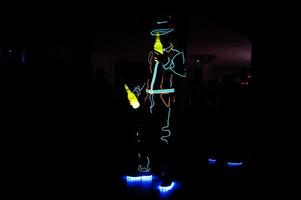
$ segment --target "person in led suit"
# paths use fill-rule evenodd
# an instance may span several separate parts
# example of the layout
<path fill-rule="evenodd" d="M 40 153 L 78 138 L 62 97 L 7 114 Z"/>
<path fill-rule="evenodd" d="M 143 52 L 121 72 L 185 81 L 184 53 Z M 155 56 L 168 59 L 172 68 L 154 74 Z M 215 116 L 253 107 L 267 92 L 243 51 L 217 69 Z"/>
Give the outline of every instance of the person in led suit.
<path fill-rule="evenodd" d="M 171 180 L 168 174 L 169 164 L 167 161 L 171 155 L 169 146 L 173 132 L 173 126 L 174 116 L 173 116 L 176 97 L 176 93 L 175 79 L 178 77 L 185 78 L 186 74 L 184 66 L 185 62 L 184 53 L 176 49 L 174 43 L 172 42 L 174 30 L 170 25 L 169 20 L 161 20 L 156 22 L 156 28 L 151 31 L 151 36 L 155 37 L 155 42 L 148 56 L 147 79 L 143 85 L 135 87 L 133 91 L 143 102 L 143 116 L 139 118 L 141 122 L 138 124 L 137 139 L 140 146 L 138 156 L 139 160 L 138 171 L 142 173 L 151 173 L 151 157 L 159 157 L 160 166 L 162 178 L 162 185 L 167 185 L 171 184 Z"/>

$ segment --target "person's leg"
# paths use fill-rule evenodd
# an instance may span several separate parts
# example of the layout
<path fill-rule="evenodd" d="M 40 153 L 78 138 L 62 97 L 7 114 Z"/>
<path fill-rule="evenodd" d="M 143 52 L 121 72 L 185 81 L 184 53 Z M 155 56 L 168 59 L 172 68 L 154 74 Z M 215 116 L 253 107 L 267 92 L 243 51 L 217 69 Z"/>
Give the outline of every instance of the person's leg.
<path fill-rule="evenodd" d="M 154 133 L 157 132 L 156 127 L 156 108 L 156 104 L 157 100 L 155 95 L 149 95 L 149 97 L 146 102 L 144 106 L 143 111 L 138 120 L 140 123 L 138 124 L 136 136 L 137 136 L 138 151 L 137 155 L 138 161 L 138 165 L 137 167 L 138 173 L 143 174 L 150 174 L 151 172 L 152 165 L 152 161 L 154 138 Z"/>
<path fill-rule="evenodd" d="M 160 142 L 160 158 L 161 172 L 162 186 L 169 186 L 171 183 L 171 176 L 170 172 L 171 164 L 171 156 L 172 158 L 171 151 L 171 147 L 173 131 L 173 106 L 172 101 L 171 103 L 172 97 L 169 95 L 165 95 L 165 98 L 162 94 L 161 100 L 162 104 L 161 111 L 162 111 L 160 115 L 161 117 L 161 128 L 160 133 L 161 131 Z"/>
<path fill-rule="evenodd" d="M 147 173 L 151 171 L 150 163 L 149 150 L 148 145 L 145 134 L 148 134 L 142 129 L 138 129 L 137 134 L 136 132 L 138 147 L 137 157 L 138 161 L 138 165 L 137 167 L 138 173 Z"/>

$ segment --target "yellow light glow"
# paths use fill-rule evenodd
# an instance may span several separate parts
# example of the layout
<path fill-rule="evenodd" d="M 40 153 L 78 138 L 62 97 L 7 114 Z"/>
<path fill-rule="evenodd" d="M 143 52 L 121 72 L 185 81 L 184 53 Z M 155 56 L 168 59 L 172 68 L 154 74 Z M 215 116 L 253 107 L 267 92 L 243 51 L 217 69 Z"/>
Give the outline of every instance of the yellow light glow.
<path fill-rule="evenodd" d="M 126 84 L 124 84 L 127 94 L 127 96 L 131 106 L 135 109 L 139 108 L 140 106 L 140 104 L 135 94 L 130 90 Z"/>
<path fill-rule="evenodd" d="M 157 31 L 156 36 L 156 38 L 154 46 L 154 50 L 162 54 L 163 54 L 163 46 L 160 39 L 160 35 Z"/>

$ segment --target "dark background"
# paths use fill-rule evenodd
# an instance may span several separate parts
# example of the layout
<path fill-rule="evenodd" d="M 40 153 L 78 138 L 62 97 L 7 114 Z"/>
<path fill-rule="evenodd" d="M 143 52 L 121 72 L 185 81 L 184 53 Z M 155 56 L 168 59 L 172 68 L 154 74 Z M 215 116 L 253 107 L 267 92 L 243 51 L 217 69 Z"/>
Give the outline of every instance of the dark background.
<path fill-rule="evenodd" d="M 18 193 L 42 196 L 56 196 L 62 192 L 66 197 L 81 195 L 85 197 L 92 195 L 102 197 L 107 194 L 131 198 L 131 194 L 123 194 L 120 179 L 130 166 L 133 149 L 131 132 L 136 129 L 133 125 L 134 113 L 128 105 L 122 85 L 125 80 L 132 81 L 133 85 L 141 80 L 135 80 L 135 73 L 125 71 L 120 73 L 125 75 L 114 80 L 114 84 L 106 79 L 103 71 L 99 70 L 93 74 L 91 67 L 90 53 L 93 48 L 93 33 L 97 32 L 111 36 L 103 39 L 107 42 L 121 36 L 121 32 L 148 32 L 151 22 L 156 15 L 153 14 L 127 18 L 137 20 L 128 22 L 126 16 L 114 18 L 101 16 L 96 21 L 102 27 L 94 29 L 83 21 L 63 18 L 63 22 L 71 22 L 71 29 L 62 31 L 63 23 L 58 23 L 57 27 L 50 22 L 48 29 L 44 27 L 37 30 L 5 31 L 1 33 L 1 51 L 8 55 L 2 54 L 1 67 L 1 110 L 4 156 L 8 158 L 8 169 L 6 174 L 9 178 L 7 185 L 18 186 Z M 252 43 L 252 68 L 235 75 L 221 77 L 223 86 L 216 86 L 216 80 L 200 84 L 203 88 L 201 93 L 194 93 L 194 101 L 203 103 L 189 105 L 182 101 L 177 113 L 177 120 L 179 136 L 174 153 L 175 171 L 178 171 L 177 177 L 186 184 L 184 192 L 179 194 L 179 199 L 198 194 L 199 185 L 205 185 L 206 193 L 224 190 L 228 191 L 227 195 L 231 196 L 238 191 L 256 195 L 261 189 L 261 175 L 259 170 L 262 145 L 266 137 L 259 131 L 261 121 L 265 113 L 260 93 L 264 86 L 260 85 L 263 78 L 262 68 L 266 63 L 264 57 L 266 45 L 258 34 L 263 32 L 257 28 L 257 21 L 247 14 L 238 13 L 245 20 L 243 24 L 234 15 L 210 15 L 206 16 L 221 25 L 240 34 Z M 231 175 L 222 167 L 212 169 L 207 167 L 207 157 L 220 151 L 221 159 L 243 159 L 248 161 L 249 167 Z M 248 72 L 254 74 L 254 79 L 248 88 L 241 88 L 239 83 L 234 82 L 235 77 L 245 77 Z M 218 95 L 222 99 L 221 110 L 216 111 L 214 106 L 210 107 L 207 102 L 213 103 Z M 185 26 L 185 15 L 176 14 L 178 26 Z M 246 119 L 246 127 L 240 128 L 240 118 Z M 25 48 L 26 59 L 22 61 L 22 54 Z M 128 64 L 122 62 L 118 65 L 129 65 L 133 66 L 133 61 Z M 140 75 L 144 70 L 135 72 Z M 185 37 L 181 42 L 185 45 Z M 223 90 L 215 94 L 215 90 Z M 78 22 L 79 26 L 72 26 Z M 182 97 L 188 94 L 181 93 Z"/>

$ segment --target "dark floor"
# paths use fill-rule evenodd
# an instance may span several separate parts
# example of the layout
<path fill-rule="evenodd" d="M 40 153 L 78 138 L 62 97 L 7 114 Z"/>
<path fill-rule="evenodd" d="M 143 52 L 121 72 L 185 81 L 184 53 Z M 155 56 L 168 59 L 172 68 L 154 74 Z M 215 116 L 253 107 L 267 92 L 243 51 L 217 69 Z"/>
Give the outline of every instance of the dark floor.
<path fill-rule="evenodd" d="M 5 164 L 8 169 L 5 174 L 9 178 L 5 185 L 10 188 L 9 193 L 11 197 L 18 196 L 43 199 L 48 197 L 57 198 L 111 199 L 157 199 L 161 197 L 155 188 L 144 189 L 127 187 L 122 179 L 132 161 L 132 156 L 135 151 L 131 138 L 134 133 L 133 123 L 128 115 L 128 111 L 116 102 L 108 104 L 105 100 L 97 100 L 97 102 L 85 102 L 56 99 L 50 96 L 43 96 L 33 95 L 39 98 L 20 102 L 15 99 L 8 99 L 8 103 L 3 112 L 3 130 L 7 130 L 3 135 L 5 136 L 4 153 L 9 159 Z M 201 199 L 205 196 L 212 198 L 227 197 L 234 198 L 249 197 L 258 194 L 261 183 L 258 178 L 258 162 L 257 158 L 258 152 L 256 138 L 249 137 L 251 130 L 243 132 L 245 137 L 236 138 L 230 131 L 224 131 L 217 119 L 216 123 L 204 121 L 209 115 L 189 110 L 178 115 L 177 138 L 173 151 L 173 163 L 174 180 L 179 183 L 179 188 L 170 195 L 168 199 Z M 212 156 L 221 161 L 232 159 L 245 161 L 245 167 L 238 169 L 227 169 L 223 164 L 216 167 L 208 165 L 208 158 Z"/>

